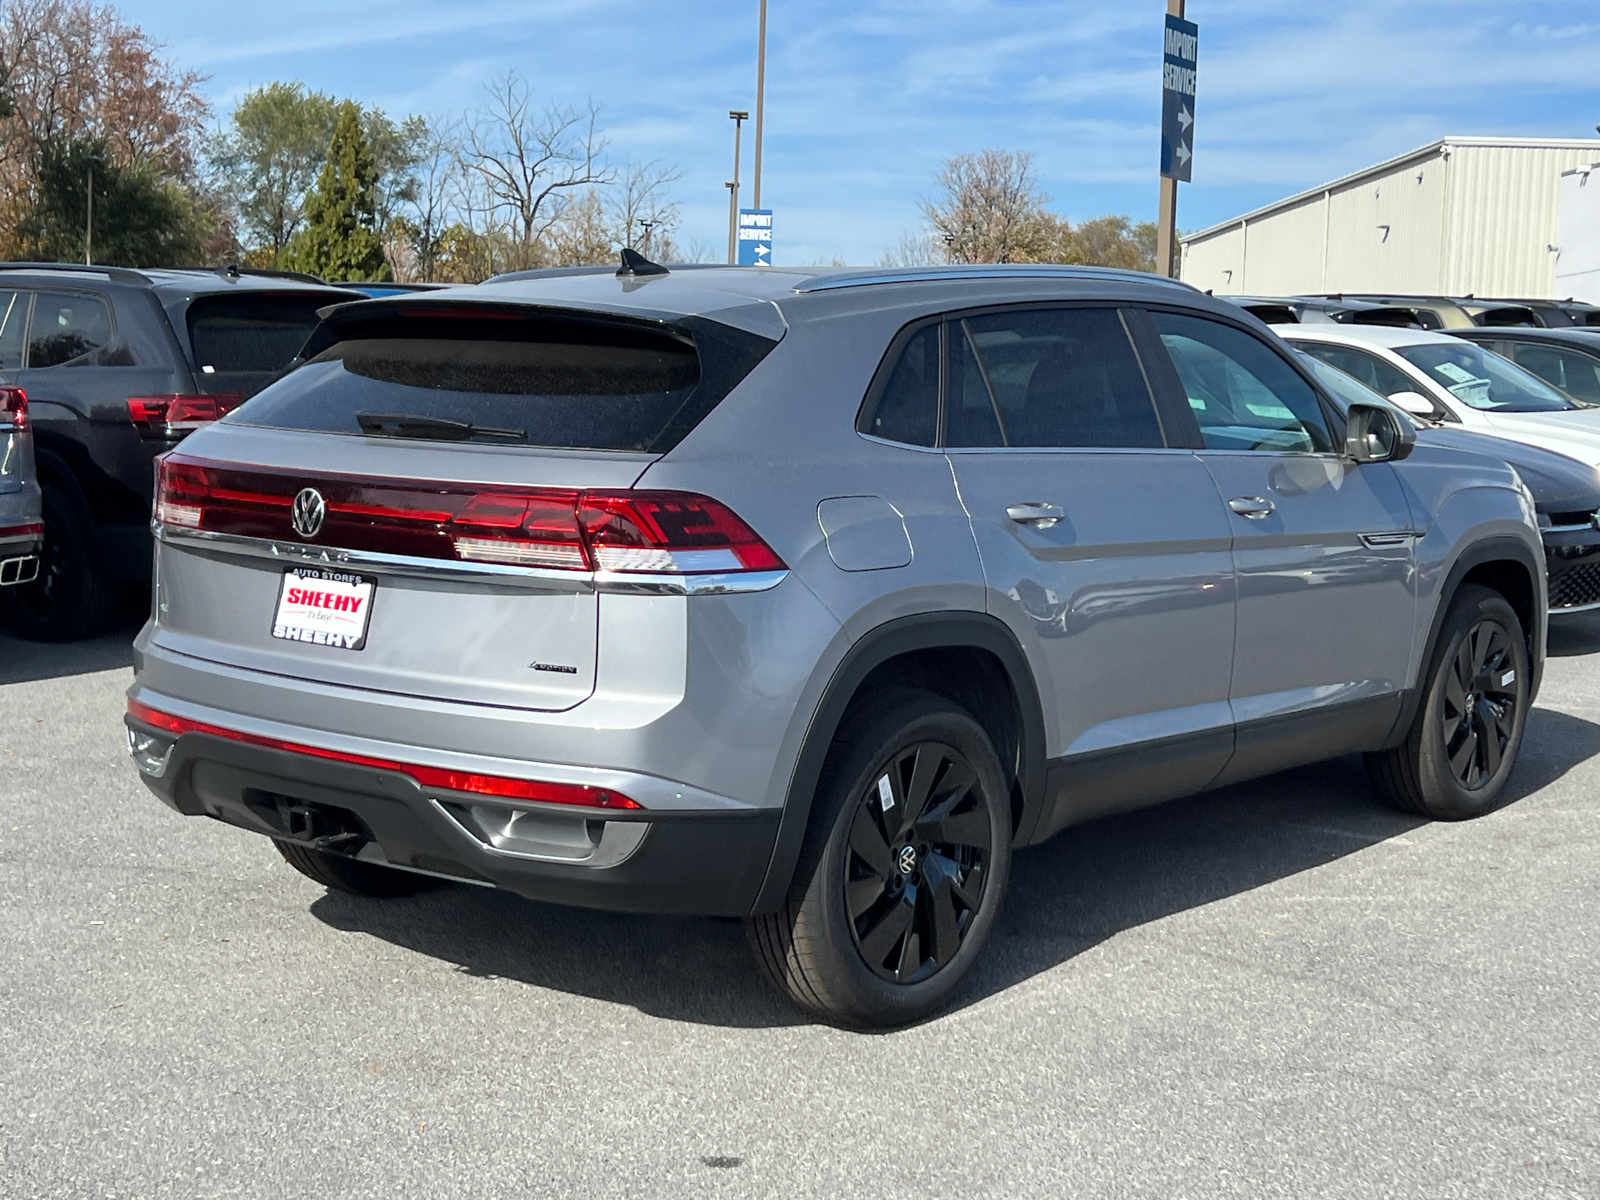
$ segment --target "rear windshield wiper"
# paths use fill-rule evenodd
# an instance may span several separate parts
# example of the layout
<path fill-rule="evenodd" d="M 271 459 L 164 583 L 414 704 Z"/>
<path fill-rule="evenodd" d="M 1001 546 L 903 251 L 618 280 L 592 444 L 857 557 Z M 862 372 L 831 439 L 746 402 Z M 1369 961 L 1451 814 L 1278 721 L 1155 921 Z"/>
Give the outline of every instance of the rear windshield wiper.
<path fill-rule="evenodd" d="M 468 422 L 421 415 L 368 412 L 360 412 L 355 416 L 364 435 L 447 441 L 467 441 L 481 437 L 526 440 L 527 430 L 481 426 Z"/>

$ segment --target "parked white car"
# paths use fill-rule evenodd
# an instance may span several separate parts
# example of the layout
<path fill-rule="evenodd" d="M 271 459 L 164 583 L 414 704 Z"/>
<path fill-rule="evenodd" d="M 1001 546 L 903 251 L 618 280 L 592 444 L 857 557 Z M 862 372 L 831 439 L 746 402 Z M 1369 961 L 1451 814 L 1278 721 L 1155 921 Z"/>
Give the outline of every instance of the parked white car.
<path fill-rule="evenodd" d="M 1460 338 L 1414 329 L 1361 326 L 1319 326 L 1274 327 L 1290 344 L 1349 374 L 1413 414 L 1563 454 L 1595 467 L 1600 465 L 1600 408 L 1577 403 L 1509 360 Z"/>

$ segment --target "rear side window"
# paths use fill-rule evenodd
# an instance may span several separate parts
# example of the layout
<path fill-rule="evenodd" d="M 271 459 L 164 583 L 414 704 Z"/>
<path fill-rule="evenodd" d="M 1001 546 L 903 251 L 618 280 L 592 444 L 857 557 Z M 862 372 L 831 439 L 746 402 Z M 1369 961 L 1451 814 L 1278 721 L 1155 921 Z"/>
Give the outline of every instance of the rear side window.
<path fill-rule="evenodd" d="M 1332 439 L 1318 399 L 1311 385 L 1283 358 L 1255 337 L 1236 327 L 1208 319 L 1165 312 L 1153 312 L 1154 321 L 1181 380 L 1207 449 L 1291 452 L 1330 452 Z"/>
<path fill-rule="evenodd" d="M 1075 308 L 1019 311 L 971 316 L 952 326 L 952 336 L 963 335 L 967 346 L 961 350 L 947 443 L 952 446 L 1005 446 L 1038 448 L 1163 447 L 1164 443 L 1153 400 L 1119 314 L 1113 309 Z M 957 417 L 966 410 L 981 418 L 968 425 Z M 985 392 L 990 416 L 982 418 Z"/>
<path fill-rule="evenodd" d="M 678 331 L 619 322 L 515 316 L 502 319 L 438 317 L 390 317 L 350 326 L 344 335 L 230 415 L 228 421 L 275 428 L 440 441 L 468 441 L 562 449 L 661 452 L 671 448 L 755 366 L 775 342 L 712 322 L 690 317 Z"/>
<path fill-rule="evenodd" d="M 16 369 L 21 367 L 23 359 L 24 337 L 27 320 L 29 294 L 25 292 L 0 292 L 0 369 Z"/>
<path fill-rule="evenodd" d="M 45 368 L 84 360 L 93 352 L 107 346 L 111 339 L 111 321 L 109 308 L 103 299 L 81 293 L 38 292 L 35 297 L 34 310 L 28 344 L 27 364 L 30 369 Z"/>
<path fill-rule="evenodd" d="M 940 331 L 937 324 L 929 324 L 915 332 L 904 344 L 868 414 L 864 414 L 859 432 L 910 445 L 933 446 L 936 442 L 939 396 L 940 358 Z"/>
<path fill-rule="evenodd" d="M 1297 348 L 1351 376 L 1385 397 L 1406 391 L 1415 391 L 1418 386 L 1399 369 L 1370 353 L 1346 346 L 1307 341 L 1294 343 Z"/>

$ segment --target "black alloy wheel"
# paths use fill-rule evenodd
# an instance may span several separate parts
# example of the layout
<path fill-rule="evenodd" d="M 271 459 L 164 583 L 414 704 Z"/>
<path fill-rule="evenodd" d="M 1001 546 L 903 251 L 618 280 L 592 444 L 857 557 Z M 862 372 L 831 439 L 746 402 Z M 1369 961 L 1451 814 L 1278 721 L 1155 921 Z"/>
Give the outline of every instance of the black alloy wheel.
<path fill-rule="evenodd" d="M 867 697 L 847 711 L 818 780 L 806 833 L 787 897 L 778 909 L 746 918 L 747 937 L 764 971 L 793 1002 L 827 1020 L 851 1028 L 894 1028 L 928 1017 L 949 1002 L 973 969 L 997 920 L 1009 874 L 1012 844 L 1012 787 L 987 730 L 970 712 L 945 698 L 918 689 L 892 689 Z"/>
<path fill-rule="evenodd" d="M 1503 595 L 1478 583 L 1461 586 L 1447 610 L 1419 685 L 1417 712 L 1400 744 L 1365 755 L 1368 771 L 1381 796 L 1398 809 L 1428 818 L 1466 820 L 1492 810 L 1507 786 L 1523 736 L 1532 694 L 1530 648 L 1517 613 Z"/>
<path fill-rule="evenodd" d="M 1497 775 L 1514 734 L 1519 708 L 1518 672 L 1512 658 L 1512 634 L 1497 621 L 1488 617 L 1473 623 L 1460 645 L 1445 679 L 1442 731 L 1451 772 L 1464 790 L 1478 791 Z"/>
<path fill-rule="evenodd" d="M 869 967 L 882 978 L 903 984 L 924 980 L 947 965 L 955 956 L 982 903 L 991 845 L 990 819 L 974 768 L 956 748 L 937 742 L 922 742 L 899 752 L 857 802 L 844 863 L 845 902 L 855 943 Z"/>

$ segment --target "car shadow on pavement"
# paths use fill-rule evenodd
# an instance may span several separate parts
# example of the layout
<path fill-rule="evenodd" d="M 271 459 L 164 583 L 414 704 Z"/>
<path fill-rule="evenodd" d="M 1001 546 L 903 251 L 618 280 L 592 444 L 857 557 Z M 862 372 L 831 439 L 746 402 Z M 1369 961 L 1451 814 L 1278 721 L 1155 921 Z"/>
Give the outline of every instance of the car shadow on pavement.
<path fill-rule="evenodd" d="M 148 614 L 148 600 L 136 604 L 131 601 L 121 606 L 109 631 L 97 637 L 67 642 L 36 642 L 19 637 L 9 626 L 4 614 L 0 609 L 0 685 L 35 681 L 133 667 L 132 643 Z"/>
<path fill-rule="evenodd" d="M 1016 855 L 1004 912 L 983 958 L 955 999 L 954 1010 L 982 1001 L 1068 960 L 1124 930 L 1257 888 L 1374 846 L 1426 823 L 1383 806 L 1371 789 L 1359 757 L 1348 757 L 1088 824 Z M 567 908 L 462 885 L 448 885 L 406 900 L 376 901 L 333 892 L 313 903 L 311 913 L 335 929 L 364 933 L 445 961 L 472 975 L 497 977 L 622 1004 L 661 1018 L 721 1026 L 766 1027 L 802 1024 L 810 1020 L 783 1000 L 761 976 L 737 922 L 697 918 L 629 915 Z M 1551 710 L 1534 710 L 1507 800 L 1518 802 L 1600 752 L 1600 725 Z"/>

